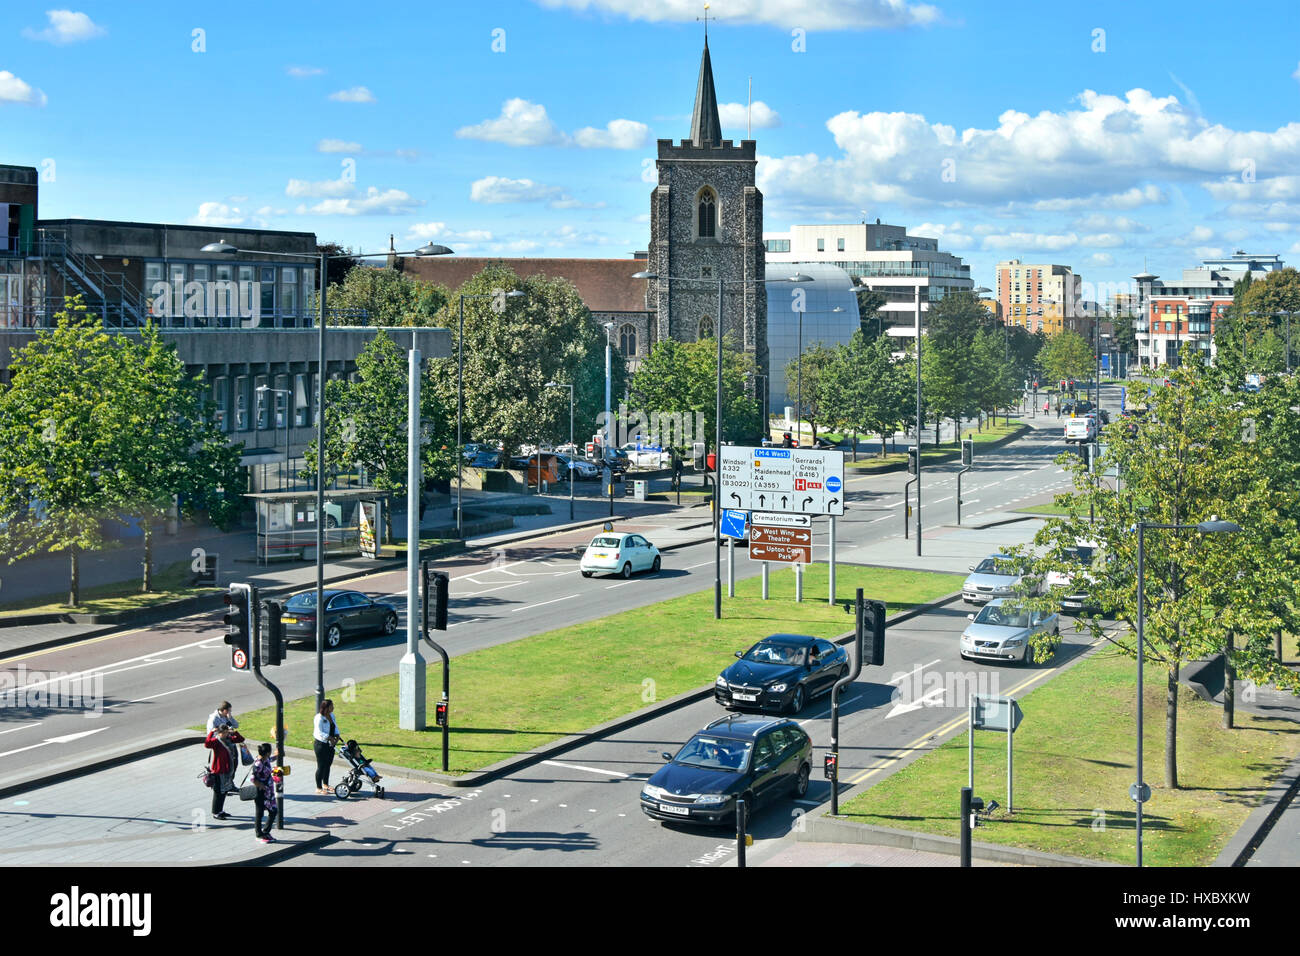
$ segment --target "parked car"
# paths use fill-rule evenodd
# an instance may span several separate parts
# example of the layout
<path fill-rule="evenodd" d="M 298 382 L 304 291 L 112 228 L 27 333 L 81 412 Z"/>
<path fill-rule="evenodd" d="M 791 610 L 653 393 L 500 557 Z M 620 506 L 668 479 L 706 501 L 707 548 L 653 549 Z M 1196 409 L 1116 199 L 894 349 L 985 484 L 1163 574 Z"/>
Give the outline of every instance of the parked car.
<path fill-rule="evenodd" d="M 1018 596 L 1020 586 L 1027 569 L 1011 556 L 1000 553 L 986 557 L 978 564 L 970 568 L 971 573 L 963 583 L 962 594 L 964 603 L 985 603 L 997 598 Z"/>
<path fill-rule="evenodd" d="M 326 611 L 324 642 L 326 648 L 334 649 L 340 646 L 345 637 L 377 633 L 391 635 L 398 627 L 397 610 L 390 604 L 373 600 L 361 592 L 348 590 L 325 589 L 323 595 Z M 316 641 L 316 593 L 312 590 L 294 595 L 283 604 L 281 618 L 288 641 Z"/>
<path fill-rule="evenodd" d="M 663 753 L 668 763 L 643 784 L 639 804 L 646 816 L 663 821 L 722 824 L 734 819 L 737 799 L 743 797 L 748 811 L 786 795 L 801 798 L 806 794 L 811 770 L 812 746 L 808 734 L 794 721 L 731 716 L 715 721 L 693 736 L 675 755 Z"/>
<path fill-rule="evenodd" d="M 575 481 L 600 480 L 600 470 L 597 465 L 584 459 L 565 454 L 556 455 L 564 464 L 566 468 L 573 471 Z M 564 477 L 567 479 L 567 471 Z"/>
<path fill-rule="evenodd" d="M 658 446 L 638 443 L 628 443 L 621 446 L 618 450 L 624 454 L 632 466 L 648 468 L 660 468 L 669 466 L 671 462 L 671 452 L 665 450 Z"/>
<path fill-rule="evenodd" d="M 1054 613 L 1017 609 L 1005 604 L 1003 598 L 991 601 L 977 614 L 967 615 L 970 622 L 960 637 L 960 654 L 963 660 L 978 659 L 1017 661 L 1026 666 L 1034 662 L 1032 643 L 1035 636 L 1050 635 L 1053 646 L 1059 641 L 1059 617 Z"/>
<path fill-rule="evenodd" d="M 496 469 L 501 467 L 501 456 L 498 451 L 488 450 L 486 451 L 480 451 L 469 463 L 470 467 L 490 469 Z"/>
<path fill-rule="evenodd" d="M 583 577 L 589 578 L 596 573 L 617 573 L 627 580 L 636 571 L 648 570 L 658 572 L 661 567 L 661 555 L 657 548 L 640 535 L 628 533 L 605 532 L 593 538 L 580 560 L 580 571 Z"/>
<path fill-rule="evenodd" d="M 736 652 L 737 662 L 730 665 L 715 680 L 715 699 L 724 707 L 799 714 L 806 702 L 823 693 L 829 693 L 835 682 L 847 673 L 849 668 L 848 656 L 844 649 L 824 640 L 805 635 L 775 634 L 762 639 L 745 652 Z"/>

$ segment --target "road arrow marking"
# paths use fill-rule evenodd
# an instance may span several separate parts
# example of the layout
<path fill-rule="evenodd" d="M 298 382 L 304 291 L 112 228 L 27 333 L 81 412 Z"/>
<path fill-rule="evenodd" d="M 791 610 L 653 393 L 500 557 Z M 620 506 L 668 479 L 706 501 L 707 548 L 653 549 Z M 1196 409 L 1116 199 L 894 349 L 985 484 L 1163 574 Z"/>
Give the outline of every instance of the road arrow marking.
<path fill-rule="evenodd" d="M 39 743 L 0 754 L 0 758 L 6 757 L 54 743 L 66 743 L 92 735 L 108 728 L 106 725 L 92 730 L 50 738 Z"/>
<path fill-rule="evenodd" d="M 945 689 L 942 687 L 938 687 L 924 695 L 916 701 L 909 703 L 897 703 L 886 716 L 885 720 L 897 715 L 914 711 L 920 709 L 925 706 L 930 706 L 927 702 L 937 694 L 940 695 L 939 700 L 935 703 L 941 703 L 943 694 Z"/>

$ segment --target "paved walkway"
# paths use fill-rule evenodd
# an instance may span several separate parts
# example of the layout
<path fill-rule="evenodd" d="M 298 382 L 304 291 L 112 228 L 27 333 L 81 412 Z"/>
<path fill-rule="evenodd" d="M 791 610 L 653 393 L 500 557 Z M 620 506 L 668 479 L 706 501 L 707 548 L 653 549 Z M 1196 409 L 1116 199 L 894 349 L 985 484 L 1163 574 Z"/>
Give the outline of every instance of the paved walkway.
<path fill-rule="evenodd" d="M 787 846 L 758 865 L 765 867 L 833 867 L 856 866 L 880 867 L 958 867 L 961 859 L 957 856 L 891 847 L 853 844 L 800 842 L 787 841 Z M 1011 865 L 974 858 L 971 863 L 975 867 L 994 867 Z"/>

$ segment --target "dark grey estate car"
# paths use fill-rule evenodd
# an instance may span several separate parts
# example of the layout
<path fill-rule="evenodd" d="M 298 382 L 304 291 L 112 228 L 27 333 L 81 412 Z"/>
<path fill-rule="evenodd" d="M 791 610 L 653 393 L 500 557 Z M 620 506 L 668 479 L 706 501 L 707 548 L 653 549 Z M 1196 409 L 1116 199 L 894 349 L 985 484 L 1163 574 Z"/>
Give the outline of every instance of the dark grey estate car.
<path fill-rule="evenodd" d="M 389 604 L 375 601 L 361 592 L 326 588 L 323 593 L 326 610 L 324 642 L 327 649 L 337 648 L 347 636 L 379 633 L 390 635 L 398 628 L 398 616 L 395 608 Z M 288 641 L 315 641 L 316 629 L 316 596 L 314 590 L 294 595 L 283 605 L 282 620 Z"/>

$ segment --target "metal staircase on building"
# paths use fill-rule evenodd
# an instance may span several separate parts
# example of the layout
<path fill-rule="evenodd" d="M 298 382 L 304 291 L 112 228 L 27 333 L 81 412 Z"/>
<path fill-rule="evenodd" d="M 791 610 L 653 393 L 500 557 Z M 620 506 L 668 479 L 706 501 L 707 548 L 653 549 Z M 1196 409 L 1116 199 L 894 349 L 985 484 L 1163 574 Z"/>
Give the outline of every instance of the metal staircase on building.
<path fill-rule="evenodd" d="M 41 229 L 37 243 L 37 252 L 62 279 L 64 284 L 64 298 L 74 294 L 81 295 L 88 309 L 99 314 L 105 327 L 136 327 L 144 325 L 146 320 L 144 296 L 126 277 L 103 269 L 94 258 L 77 247 L 59 230 Z M 46 292 L 47 303 L 54 297 L 47 287 Z"/>

